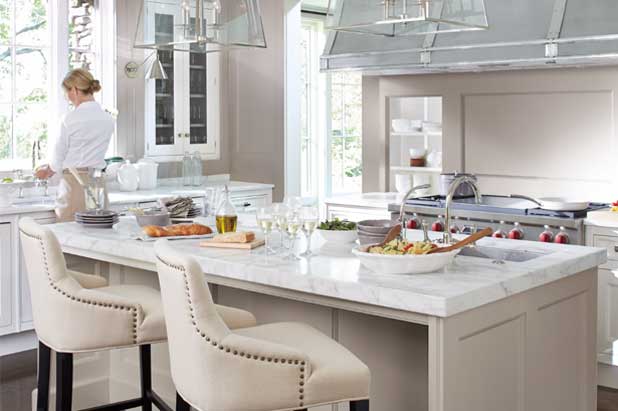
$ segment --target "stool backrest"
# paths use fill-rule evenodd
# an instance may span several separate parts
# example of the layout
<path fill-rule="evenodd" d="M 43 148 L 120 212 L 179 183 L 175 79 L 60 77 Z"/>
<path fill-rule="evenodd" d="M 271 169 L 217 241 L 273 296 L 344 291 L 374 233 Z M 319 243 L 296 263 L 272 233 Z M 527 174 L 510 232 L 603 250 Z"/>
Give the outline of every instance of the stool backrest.
<path fill-rule="evenodd" d="M 77 281 L 67 274 L 65 258 L 58 240 L 50 229 L 37 223 L 31 218 L 22 218 L 19 223 L 20 237 L 27 271 L 32 303 L 34 325 L 39 338 L 53 348 L 63 345 L 57 340 L 61 337 L 62 324 L 70 322 L 68 315 L 72 311 L 67 307 L 70 299 L 65 296 L 75 294 L 83 288 Z"/>
<path fill-rule="evenodd" d="M 207 389 L 206 384 L 216 373 L 216 364 L 221 362 L 221 357 L 227 355 L 219 350 L 205 347 L 216 344 L 230 334 L 230 330 L 219 315 L 201 268 L 194 258 L 177 252 L 171 248 L 166 240 L 160 240 L 155 245 L 159 280 L 167 330 L 172 376 L 178 391 L 186 395 L 188 399 L 199 395 L 199 391 Z M 192 390 L 198 391 L 192 396 Z"/>

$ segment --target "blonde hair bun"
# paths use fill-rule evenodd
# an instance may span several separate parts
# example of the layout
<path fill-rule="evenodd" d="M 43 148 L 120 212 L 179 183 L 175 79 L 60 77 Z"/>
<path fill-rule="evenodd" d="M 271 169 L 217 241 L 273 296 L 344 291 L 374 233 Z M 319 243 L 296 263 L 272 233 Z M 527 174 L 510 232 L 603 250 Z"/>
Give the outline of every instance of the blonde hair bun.
<path fill-rule="evenodd" d="M 94 79 L 93 75 L 87 70 L 80 68 L 71 71 L 66 75 L 62 83 L 63 88 L 67 91 L 75 88 L 85 94 L 92 94 L 97 92 L 101 90 L 101 85 L 99 80 Z"/>

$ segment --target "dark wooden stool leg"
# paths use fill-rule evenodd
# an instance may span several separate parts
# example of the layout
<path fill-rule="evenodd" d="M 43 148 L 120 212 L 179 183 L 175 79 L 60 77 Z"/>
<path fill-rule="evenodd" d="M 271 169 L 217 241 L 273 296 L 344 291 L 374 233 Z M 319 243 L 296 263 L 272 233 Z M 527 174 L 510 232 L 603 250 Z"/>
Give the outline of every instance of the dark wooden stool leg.
<path fill-rule="evenodd" d="M 139 347 L 140 353 L 140 364 L 141 386 L 141 395 L 143 403 L 142 408 L 143 411 L 152 411 L 152 403 L 151 399 L 150 394 L 152 390 L 151 359 L 151 345 L 143 345 Z"/>
<path fill-rule="evenodd" d="M 176 397 L 176 411 L 190 411 L 190 406 L 177 392 Z"/>
<path fill-rule="evenodd" d="M 41 342 L 39 340 L 38 353 L 38 362 L 37 385 L 37 406 L 36 404 L 37 411 L 48 411 L 49 407 L 49 386 L 50 378 L 51 356 L 51 349 Z"/>
<path fill-rule="evenodd" d="M 369 400 L 359 400 L 357 401 L 350 401 L 350 411 L 369 411 Z"/>
<path fill-rule="evenodd" d="M 56 353 L 56 361 L 57 365 L 56 370 L 56 411 L 72 411 L 72 397 L 73 375 L 73 354 L 67 353 Z"/>

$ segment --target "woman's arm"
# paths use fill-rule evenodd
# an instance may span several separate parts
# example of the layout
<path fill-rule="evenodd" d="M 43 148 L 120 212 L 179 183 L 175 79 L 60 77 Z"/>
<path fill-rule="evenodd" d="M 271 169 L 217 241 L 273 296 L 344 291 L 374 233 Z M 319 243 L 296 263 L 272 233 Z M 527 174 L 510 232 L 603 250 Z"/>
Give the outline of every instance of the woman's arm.
<path fill-rule="evenodd" d="M 63 168 L 63 164 L 65 159 L 68 152 L 69 147 L 68 134 L 63 120 L 60 127 L 60 131 L 56 140 L 50 164 L 51 171 L 54 173 L 62 172 Z"/>

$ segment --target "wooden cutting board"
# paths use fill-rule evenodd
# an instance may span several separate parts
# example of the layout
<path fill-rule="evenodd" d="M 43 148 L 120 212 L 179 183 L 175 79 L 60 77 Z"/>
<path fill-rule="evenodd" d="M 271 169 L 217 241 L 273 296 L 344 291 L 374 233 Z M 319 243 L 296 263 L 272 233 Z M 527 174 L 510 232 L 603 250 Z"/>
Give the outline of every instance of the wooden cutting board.
<path fill-rule="evenodd" d="M 241 249 L 250 250 L 261 246 L 265 244 L 265 239 L 257 239 L 253 241 L 248 243 L 238 243 L 220 242 L 216 242 L 213 240 L 209 240 L 201 242 L 200 245 L 202 247 L 221 248 L 234 249 Z"/>

